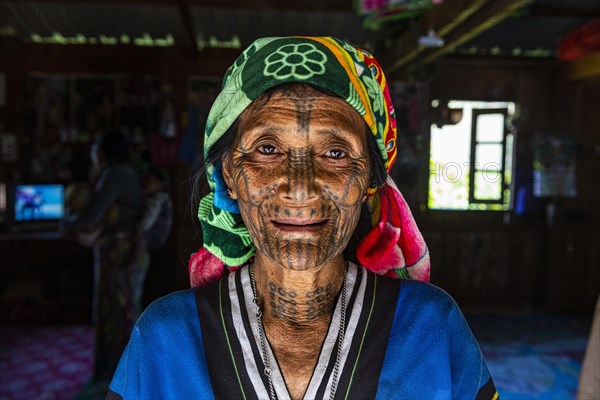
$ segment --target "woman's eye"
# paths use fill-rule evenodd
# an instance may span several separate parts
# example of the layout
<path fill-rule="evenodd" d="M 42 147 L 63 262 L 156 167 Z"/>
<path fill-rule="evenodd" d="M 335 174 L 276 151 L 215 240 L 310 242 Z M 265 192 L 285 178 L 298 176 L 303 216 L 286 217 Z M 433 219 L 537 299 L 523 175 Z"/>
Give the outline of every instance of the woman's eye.
<path fill-rule="evenodd" d="M 326 156 L 332 158 L 337 159 L 342 158 L 346 155 L 345 154 L 342 150 L 337 149 L 327 150 Z"/>
<path fill-rule="evenodd" d="M 278 153 L 277 149 L 273 146 L 268 144 L 264 145 L 262 145 L 258 147 L 258 151 L 263 154 L 269 155 Z"/>

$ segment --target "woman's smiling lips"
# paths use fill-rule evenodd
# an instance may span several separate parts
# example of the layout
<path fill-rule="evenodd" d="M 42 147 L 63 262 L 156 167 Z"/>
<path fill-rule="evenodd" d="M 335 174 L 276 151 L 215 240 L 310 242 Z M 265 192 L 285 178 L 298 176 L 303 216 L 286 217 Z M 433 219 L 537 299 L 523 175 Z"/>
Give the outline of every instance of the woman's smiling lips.
<path fill-rule="evenodd" d="M 321 230 L 328 225 L 329 219 L 310 220 L 306 219 L 280 219 L 276 220 L 272 220 L 270 221 L 273 226 L 279 230 L 285 232 L 316 232 Z"/>

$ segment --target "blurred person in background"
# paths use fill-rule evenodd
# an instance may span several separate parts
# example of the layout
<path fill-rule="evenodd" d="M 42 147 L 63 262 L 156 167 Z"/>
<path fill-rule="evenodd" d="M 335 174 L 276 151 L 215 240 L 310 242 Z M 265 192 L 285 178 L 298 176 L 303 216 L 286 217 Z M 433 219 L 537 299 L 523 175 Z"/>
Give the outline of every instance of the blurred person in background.
<path fill-rule="evenodd" d="M 61 224 L 66 234 L 73 233 L 82 243 L 93 247 L 94 265 L 93 321 L 96 335 L 93 375 L 89 385 L 82 393 L 104 390 L 114 372 L 132 329 L 141 312 L 141 301 L 144 281 L 148 267 L 148 258 L 143 239 L 139 226 L 144 212 L 145 202 L 140 176 L 130 164 L 130 147 L 125 137 L 120 131 L 110 131 L 100 136 L 93 145 L 90 154 L 94 170 L 94 176 L 91 190 L 82 190 L 80 186 L 67 196 L 67 205 L 70 211 Z"/>
<path fill-rule="evenodd" d="M 145 174 L 144 179 L 145 205 L 145 211 L 141 223 L 141 227 L 145 240 L 146 246 L 149 251 L 155 251 L 162 247 L 167 241 L 171 231 L 173 219 L 173 207 L 172 200 L 169 193 L 169 178 L 165 170 L 152 165 Z"/>

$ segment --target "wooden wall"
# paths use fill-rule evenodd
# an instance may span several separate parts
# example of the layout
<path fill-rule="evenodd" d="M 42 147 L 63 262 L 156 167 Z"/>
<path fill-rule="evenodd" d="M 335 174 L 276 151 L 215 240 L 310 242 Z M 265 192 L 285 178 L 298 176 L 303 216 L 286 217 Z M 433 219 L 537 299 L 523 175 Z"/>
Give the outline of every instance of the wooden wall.
<path fill-rule="evenodd" d="M 578 197 L 571 199 L 556 199 L 556 215 L 550 227 L 543 215 L 522 217 L 502 212 L 423 211 L 417 216 L 430 248 L 432 261 L 432 281 L 449 291 L 461 304 L 534 309 L 558 312 L 591 312 L 600 289 L 600 181 L 597 176 L 600 170 L 600 86 L 598 81 L 568 82 L 564 72 L 565 66 L 555 62 L 535 61 L 446 60 L 439 63 L 430 85 L 430 99 L 450 99 L 515 101 L 519 106 L 521 114 L 517 122 L 516 147 L 516 167 L 532 164 L 532 138 L 536 132 L 553 132 L 573 135 L 578 142 L 577 183 Z"/>
<path fill-rule="evenodd" d="M 576 198 L 559 200 L 556 225 L 551 229 L 549 246 L 546 250 L 549 256 L 548 260 L 545 293 L 545 303 L 550 309 L 565 310 L 591 310 L 600 290 L 600 105 L 600 80 L 570 82 L 565 79 L 560 79 L 553 96 L 553 122 L 558 130 L 571 133 L 578 141 L 577 184 L 578 194 Z M 560 74 L 561 78 L 567 75 L 562 67 Z"/>

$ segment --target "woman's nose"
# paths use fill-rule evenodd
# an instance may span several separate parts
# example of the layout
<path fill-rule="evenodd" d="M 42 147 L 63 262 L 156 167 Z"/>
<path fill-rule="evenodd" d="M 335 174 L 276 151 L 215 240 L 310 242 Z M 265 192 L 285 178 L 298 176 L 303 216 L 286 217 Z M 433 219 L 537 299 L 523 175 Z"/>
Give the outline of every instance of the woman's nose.
<path fill-rule="evenodd" d="M 288 153 L 286 173 L 286 179 L 287 185 L 281 188 L 281 193 L 286 201 L 301 202 L 307 202 L 317 199 L 319 194 L 317 182 L 316 171 L 314 160 L 314 154 L 312 150 L 308 148 L 291 148 Z"/>

